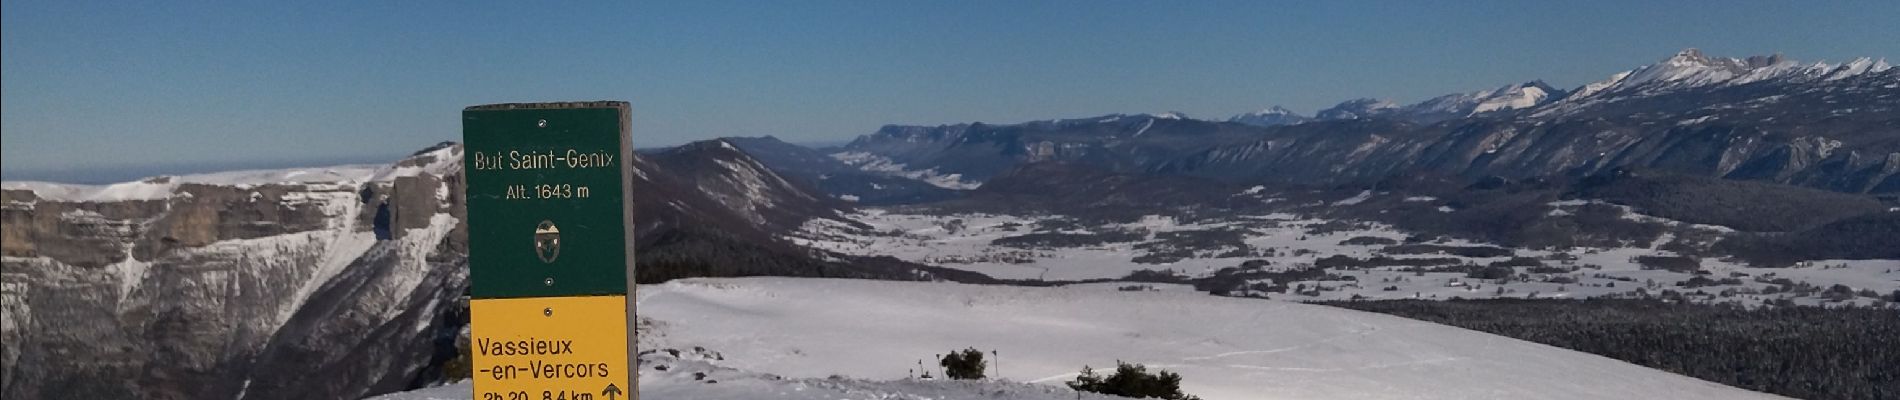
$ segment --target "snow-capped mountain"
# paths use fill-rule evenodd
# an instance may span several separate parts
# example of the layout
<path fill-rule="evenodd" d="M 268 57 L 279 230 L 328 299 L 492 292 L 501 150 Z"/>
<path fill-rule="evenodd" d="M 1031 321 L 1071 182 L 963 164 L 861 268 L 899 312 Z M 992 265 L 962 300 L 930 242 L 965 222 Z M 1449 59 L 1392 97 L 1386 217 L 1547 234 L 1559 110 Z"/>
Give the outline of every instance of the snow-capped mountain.
<path fill-rule="evenodd" d="M 1369 98 L 1360 98 L 1339 103 L 1333 107 L 1316 112 L 1315 119 L 1324 120 L 1339 120 L 1362 119 L 1388 115 L 1400 110 L 1400 106 L 1388 100 Z"/>
<path fill-rule="evenodd" d="M 1183 174 L 1238 183 L 1365 183 L 1396 175 L 1432 172 L 1474 179 L 1492 176 L 1515 178 L 1588 175 L 1621 167 L 1650 168 L 1705 176 L 1777 182 L 1852 193 L 1900 193 L 1900 80 L 1900 71 L 1882 60 L 1860 59 L 1840 65 L 1823 63 L 1803 64 L 1777 56 L 1714 58 L 1690 49 L 1660 62 L 1617 74 L 1614 78 L 1565 92 L 1538 80 L 1442 97 L 1404 106 L 1380 99 L 1356 99 L 1319 112 L 1314 120 L 1297 124 L 1248 123 L 1245 115 L 1222 122 L 1120 115 L 1002 125 L 977 123 L 934 126 L 887 126 L 844 147 L 861 158 L 881 158 L 910 170 L 957 176 L 979 183 L 1021 164 L 1046 161 L 1079 162 L 1117 172 Z M 1288 113 L 1270 108 L 1259 115 L 1264 120 Z"/>
<path fill-rule="evenodd" d="M 1317 120 L 1343 120 L 1373 118 L 1386 118 L 1426 124 L 1475 116 L 1480 114 L 1530 108 L 1546 104 L 1566 96 L 1566 91 L 1555 88 L 1541 81 L 1532 81 L 1502 86 L 1494 89 L 1444 95 L 1408 105 L 1400 105 L 1389 101 L 1365 98 L 1346 101 L 1318 113 Z"/>
<path fill-rule="evenodd" d="M 1565 92 L 1540 81 L 1533 81 L 1509 85 L 1489 90 L 1447 95 L 1434 98 L 1405 107 L 1398 112 L 1414 120 L 1426 122 L 1467 117 L 1483 113 L 1521 109 L 1539 106 L 1563 97 Z"/>
<path fill-rule="evenodd" d="M 1261 128 L 1237 123 L 1222 123 L 1182 118 L 1165 118 L 1143 114 L 1113 114 L 1092 118 L 1045 120 L 1006 125 L 979 123 L 927 126 L 886 125 L 873 134 L 861 136 L 833 154 L 862 167 L 922 178 L 945 178 L 955 176 L 955 180 L 939 179 L 943 186 L 967 189 L 979 187 L 981 182 L 1004 172 L 1023 162 L 1062 161 L 1120 155 L 1131 156 L 1118 161 L 1098 160 L 1133 166 L 1167 157 L 1186 147 L 1225 143 L 1246 138 Z"/>
<path fill-rule="evenodd" d="M 1802 82 L 1829 81 L 1888 71 L 1892 66 L 1884 59 L 1875 59 L 1864 57 L 1839 65 L 1822 61 L 1805 64 L 1778 54 L 1743 58 L 1711 57 L 1692 47 L 1656 63 L 1617 73 L 1602 81 L 1587 84 L 1577 90 L 1565 103 L 1580 103 L 1598 101 L 1611 101 L 1618 96 L 1650 96 L 1688 89 L 1734 86 L 1767 81 Z"/>
<path fill-rule="evenodd" d="M 1262 110 L 1238 115 L 1229 118 L 1228 122 L 1238 123 L 1264 127 L 1296 124 L 1305 122 L 1311 119 L 1288 109 L 1276 105 Z"/>

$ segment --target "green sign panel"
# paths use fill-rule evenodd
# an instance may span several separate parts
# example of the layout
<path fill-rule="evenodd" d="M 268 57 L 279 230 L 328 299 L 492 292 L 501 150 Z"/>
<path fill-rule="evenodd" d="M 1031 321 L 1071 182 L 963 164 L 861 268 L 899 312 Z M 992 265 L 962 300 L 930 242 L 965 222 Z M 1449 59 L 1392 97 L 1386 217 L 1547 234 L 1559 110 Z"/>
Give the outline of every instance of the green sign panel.
<path fill-rule="evenodd" d="M 471 294 L 476 299 L 563 296 L 626 295 L 631 284 L 633 261 L 630 186 L 629 108 L 626 102 L 585 102 L 571 103 L 502 104 L 468 107 L 463 113 Z"/>

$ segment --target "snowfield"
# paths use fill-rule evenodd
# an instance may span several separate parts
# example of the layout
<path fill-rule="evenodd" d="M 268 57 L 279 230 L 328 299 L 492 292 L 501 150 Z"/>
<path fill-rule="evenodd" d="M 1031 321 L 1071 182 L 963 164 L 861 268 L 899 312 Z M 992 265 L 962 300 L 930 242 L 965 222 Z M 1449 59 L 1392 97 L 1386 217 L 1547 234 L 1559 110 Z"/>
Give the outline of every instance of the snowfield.
<path fill-rule="evenodd" d="M 1163 286 L 1159 291 L 1124 292 L 1112 284 L 1041 288 L 909 282 L 779 278 L 740 279 L 692 279 L 641 287 L 638 297 L 642 318 L 654 321 L 655 329 L 642 339 L 642 349 L 701 347 L 723 355 L 717 366 L 796 379 L 842 378 L 887 381 L 878 387 L 908 385 L 920 359 L 935 374 L 934 355 L 967 347 L 997 351 L 1002 380 L 1046 384 L 1058 389 L 1084 365 L 1111 369 L 1118 359 L 1182 373 L 1184 390 L 1207 399 L 1720 399 L 1775 398 L 1601 357 L 1473 331 L 1389 316 L 1314 305 L 1210 296 L 1184 287 Z M 680 392 L 678 375 L 647 373 L 641 384 L 650 394 L 665 391 L 687 397 L 748 398 L 712 384 Z M 749 398 L 773 398 L 783 386 L 761 385 Z M 966 396 L 920 395 L 915 398 L 995 398 L 977 391 Z M 812 381 L 797 381 L 783 385 L 810 385 Z"/>
<path fill-rule="evenodd" d="M 1072 399 L 1077 395 L 1062 385 L 1084 365 L 1111 370 L 1117 359 L 1182 373 L 1184 391 L 1208 399 L 1761 399 L 1781 397 L 1733 388 L 1589 354 L 1421 321 L 1316 305 L 1210 296 L 1184 287 L 1165 286 L 1153 291 L 1121 291 L 1113 284 L 1041 288 L 940 283 L 788 278 L 687 279 L 639 288 L 639 307 L 650 328 L 641 339 L 642 395 L 652 399 Z M 919 361 L 936 376 L 935 355 L 967 347 L 997 351 L 991 380 L 975 382 L 915 379 Z M 472 387 L 464 383 L 378 397 L 387 400 L 467 399 Z"/>
<path fill-rule="evenodd" d="M 960 381 L 911 379 L 891 381 L 878 381 L 838 377 L 818 379 L 788 379 L 774 375 L 739 371 L 714 365 L 689 353 L 686 360 L 663 352 L 641 356 L 641 364 L 645 369 L 639 393 L 647 399 L 684 400 L 733 400 L 756 399 L 793 400 L 833 400 L 856 399 L 870 400 L 915 399 L 971 400 L 984 399 L 1066 400 L 1074 399 L 1105 400 L 1127 399 L 1090 393 L 1079 396 L 1069 389 L 1048 385 L 1001 381 Z M 468 400 L 473 396 L 472 384 L 464 382 L 455 384 L 375 397 L 374 400 Z M 655 370 L 660 365 L 666 365 L 666 371 Z"/>
<path fill-rule="evenodd" d="M 1195 257 L 1169 263 L 1147 264 L 1130 261 L 1146 252 L 1136 246 L 1151 239 L 1067 248 L 1026 250 L 993 245 L 992 240 L 1033 233 L 1036 224 L 1062 216 L 1020 216 L 985 214 L 938 215 L 897 213 L 868 207 L 846 216 L 873 228 L 859 231 L 835 220 L 811 219 L 797 235 L 786 238 L 801 246 L 856 255 L 891 256 L 909 261 L 982 273 L 996 278 L 1052 280 L 1116 279 L 1140 270 L 1168 270 L 1191 276 L 1203 275 L 1256 258 L 1309 263 L 1321 257 L 1336 254 L 1368 256 L 1373 248 L 1365 246 L 1339 245 L 1339 241 L 1352 236 L 1372 236 L 1402 239 L 1404 233 L 1376 224 L 1371 229 L 1307 239 L 1304 228 L 1327 221 L 1282 214 L 1237 217 L 1229 222 L 1205 223 L 1181 223 L 1172 217 L 1152 215 L 1135 222 L 1063 231 L 1067 233 L 1093 233 L 1123 231 L 1158 233 L 1221 229 L 1241 229 L 1248 225 L 1271 221 L 1276 228 L 1251 228 L 1245 243 L 1252 248 L 1273 248 L 1289 250 L 1272 257 L 1222 257 L 1217 251 L 1203 252 Z M 1294 249 L 1310 250 L 1295 254 Z"/>
<path fill-rule="evenodd" d="M 0 189 L 32 191 L 38 199 L 67 202 L 104 202 L 150 200 L 161 200 L 175 196 L 180 185 L 193 184 L 246 188 L 274 184 L 302 184 L 335 188 L 354 188 L 364 182 L 387 182 L 399 177 L 414 176 L 426 172 L 441 176 L 452 170 L 459 170 L 462 158 L 460 146 L 444 146 L 419 154 L 430 157 L 430 162 L 422 165 L 380 165 L 364 164 L 298 168 L 243 170 L 170 176 L 155 176 L 136 181 L 99 185 L 74 184 L 31 181 L 14 181 L 0 182 Z"/>

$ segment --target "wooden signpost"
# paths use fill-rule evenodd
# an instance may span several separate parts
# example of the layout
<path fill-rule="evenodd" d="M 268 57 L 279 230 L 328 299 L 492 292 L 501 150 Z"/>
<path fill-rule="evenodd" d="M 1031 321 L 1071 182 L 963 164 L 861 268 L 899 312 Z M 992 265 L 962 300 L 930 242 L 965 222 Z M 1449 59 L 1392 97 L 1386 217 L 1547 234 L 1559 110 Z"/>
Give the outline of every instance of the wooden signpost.
<path fill-rule="evenodd" d="M 629 108 L 626 102 L 574 102 L 482 105 L 465 108 L 463 116 L 471 303 L 471 337 L 475 400 L 617 400 L 638 398 L 635 344 L 634 259 L 632 219 Z"/>

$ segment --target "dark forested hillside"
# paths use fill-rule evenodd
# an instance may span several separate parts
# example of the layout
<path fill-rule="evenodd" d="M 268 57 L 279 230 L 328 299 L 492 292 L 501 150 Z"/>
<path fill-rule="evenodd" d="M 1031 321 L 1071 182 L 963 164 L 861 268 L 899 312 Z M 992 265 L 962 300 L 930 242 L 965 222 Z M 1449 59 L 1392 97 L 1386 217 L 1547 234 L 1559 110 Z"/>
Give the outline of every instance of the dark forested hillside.
<path fill-rule="evenodd" d="M 1900 259 L 1900 212 L 1880 212 L 1840 220 L 1810 229 L 1782 234 L 1747 234 L 1726 239 L 1714 246 L 1717 252 L 1734 255 L 1749 262 L 1764 265 L 1787 265 L 1804 260 L 1831 259 Z"/>
<path fill-rule="evenodd" d="M 1618 169 L 1581 180 L 1576 191 L 1577 197 L 1596 199 L 1634 207 L 1647 214 L 1692 223 L 1719 225 L 1750 232 L 1786 232 L 1809 228 L 1851 216 L 1882 211 L 1886 208 L 1872 196 L 1836 192 L 1756 181 L 1733 180 L 1627 169 Z"/>
<path fill-rule="evenodd" d="M 1900 314 L 1888 309 L 1831 309 L 1800 307 L 1748 310 L 1724 306 L 1665 303 L 1651 300 L 1525 300 L 1501 299 L 1438 301 L 1414 300 L 1330 302 L 1324 304 L 1446 324 L 1600 355 L 1733 386 L 1806 399 L 1868 400 L 1900 398 L 1900 327 Z"/>
<path fill-rule="evenodd" d="M 658 283 L 680 278 L 709 277 L 781 276 L 905 280 L 921 280 L 942 279 L 961 282 L 986 283 L 994 281 L 979 273 L 919 265 L 887 258 L 855 258 L 839 261 L 822 260 L 809 254 L 805 250 L 775 242 L 756 242 L 718 232 L 690 228 L 666 230 L 646 240 L 646 244 L 638 250 L 636 276 L 638 283 Z"/>

